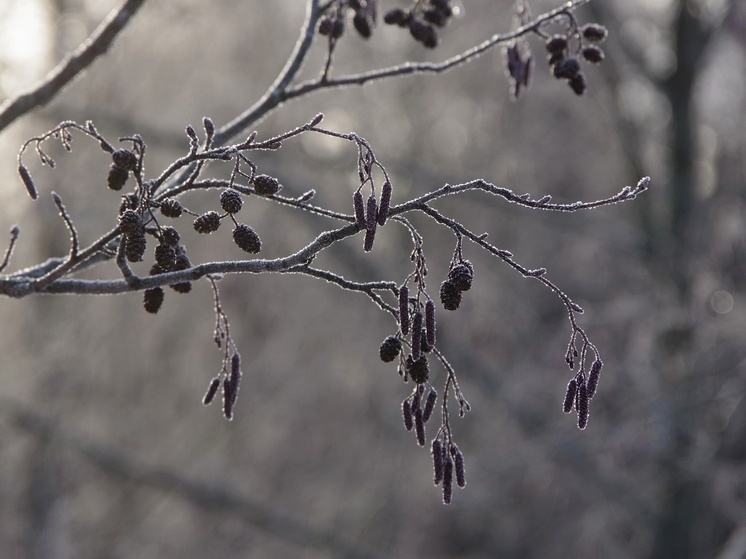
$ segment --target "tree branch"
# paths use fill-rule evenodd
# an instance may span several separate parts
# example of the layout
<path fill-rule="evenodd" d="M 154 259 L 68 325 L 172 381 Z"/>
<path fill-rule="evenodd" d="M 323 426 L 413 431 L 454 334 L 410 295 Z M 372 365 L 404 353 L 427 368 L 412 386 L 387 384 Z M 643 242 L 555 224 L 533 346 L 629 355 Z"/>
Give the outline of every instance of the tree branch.
<path fill-rule="evenodd" d="M 0 131 L 5 128 L 18 118 L 30 111 L 46 104 L 50 101 L 71 81 L 99 57 L 107 52 L 115 39 L 141 7 L 146 0 L 127 0 L 118 8 L 113 10 L 88 39 L 79 46 L 74 52 L 70 54 L 39 83 L 32 90 L 5 101 L 0 107 Z"/>

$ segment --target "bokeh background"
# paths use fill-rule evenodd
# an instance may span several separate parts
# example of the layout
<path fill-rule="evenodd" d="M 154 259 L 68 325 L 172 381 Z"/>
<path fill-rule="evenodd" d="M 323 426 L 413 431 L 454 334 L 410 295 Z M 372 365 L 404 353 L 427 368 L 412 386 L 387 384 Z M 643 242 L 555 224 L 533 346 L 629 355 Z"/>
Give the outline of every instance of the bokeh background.
<path fill-rule="evenodd" d="M 437 207 L 511 252 L 527 267 L 546 267 L 550 278 L 587 310 L 580 319 L 606 362 L 585 432 L 560 407 L 570 373 L 563 362 L 570 327 L 561 302 L 538 283 L 526 279 L 469 244 L 464 251 L 476 268 L 474 285 L 457 313 L 439 312 L 438 344 L 453 363 L 473 412 L 453 422 L 455 438 L 466 457 L 468 486 L 445 508 L 433 483 L 430 456 L 402 426 L 399 406 L 412 388 L 377 357 L 379 342 L 396 328 L 367 298 L 303 276 L 226 276 L 220 288 L 246 374 L 233 423 L 199 401 L 221 358 L 212 341 L 214 319 L 210 286 L 200 281 L 189 296 L 168 292 L 162 309 L 155 317 L 143 312 L 140 293 L 112 297 L 42 296 L 0 301 L 0 548 L 3 558 L 235 557 L 626 558 L 746 558 L 746 24 L 746 5 L 736 0 L 610 0 L 583 7 L 578 16 L 610 27 L 604 64 L 586 70 L 590 90 L 580 99 L 548 73 L 540 40 L 530 39 L 537 63 L 533 89 L 513 103 L 498 49 L 443 75 L 410 77 L 310 95 L 276 110 L 255 127 L 262 137 L 288 130 L 324 111 L 328 128 L 365 136 L 393 177 L 395 204 L 448 183 L 478 179 L 563 202 L 604 198 L 650 174 L 652 189 L 635 202 L 576 214 L 537 213 L 476 192 L 438 202 Z M 189 147 L 183 129 L 209 115 L 220 126 L 250 106 L 268 88 L 291 52 L 306 12 L 303 0 L 148 2 L 110 51 L 46 107 L 24 117 L 0 134 L 0 232 L 18 223 L 23 231 L 11 267 L 15 270 L 67 252 L 67 234 L 48 193 L 60 192 L 85 242 L 110 228 L 119 197 L 105 188 L 108 157 L 81 138 L 70 156 L 59 152 L 55 171 L 30 164 L 42 197 L 32 203 L 14 171 L 20 143 L 63 120 L 92 121 L 111 139 L 139 132 L 148 144 L 147 172 L 155 175 Z M 110 0 L 0 0 L 0 98 L 30 87 L 88 35 L 116 4 Z M 360 71 L 408 60 L 441 60 L 511 26 L 513 5 L 510 1 L 463 0 L 464 15 L 442 32 L 441 46 L 428 52 L 401 30 L 379 25 L 369 42 L 349 32 L 339 45 L 334 72 Z M 279 177 L 289 194 L 316 188 L 318 204 L 348 212 L 356 183 L 355 150 L 343 142 L 305 136 L 255 160 L 262 171 Z M 352 279 L 402 280 L 410 271 L 408 235 L 394 225 L 381 230 L 369 255 L 358 236 L 326 251 L 315 263 Z M 291 253 L 333 224 L 251 198 L 240 216 L 261 234 L 266 258 Z M 419 216 L 411 218 L 424 235 L 432 295 L 445 275 L 454 246 L 453 236 Z M 224 229 L 207 239 L 189 235 L 183 225 L 192 262 L 242 257 Z M 325 44 L 318 43 L 302 73 L 306 78 L 318 74 Z M 190 198 L 189 207 L 215 207 L 215 192 Z M 535 15 L 556 5 L 543 0 L 530 4 Z M 98 277 L 116 277 L 111 265 L 95 271 Z M 434 366 L 434 382 L 441 384 L 445 373 Z"/>

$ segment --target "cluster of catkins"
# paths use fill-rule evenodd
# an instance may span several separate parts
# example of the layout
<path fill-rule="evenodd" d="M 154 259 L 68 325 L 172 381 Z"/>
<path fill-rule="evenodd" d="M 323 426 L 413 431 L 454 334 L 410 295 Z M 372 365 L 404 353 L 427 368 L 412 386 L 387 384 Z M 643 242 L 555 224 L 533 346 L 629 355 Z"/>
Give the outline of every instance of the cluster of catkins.
<path fill-rule="evenodd" d="M 346 27 L 346 14 L 349 10 L 353 14 L 352 18 L 353 26 L 360 36 L 367 39 L 371 36 L 377 20 L 377 0 L 337 0 L 336 5 L 330 8 L 330 14 L 325 16 L 320 19 L 318 30 L 321 35 L 328 36 L 332 39 L 337 39 L 343 35 Z"/>
<path fill-rule="evenodd" d="M 570 413 L 574 408 L 577 415 L 577 423 L 580 430 L 584 429 L 587 425 L 589 417 L 589 403 L 595 394 L 597 389 L 599 378 L 603 363 L 600 359 L 596 359 L 593 363 L 587 378 L 583 370 L 579 370 L 575 377 L 569 381 L 563 405 L 563 412 Z"/>
<path fill-rule="evenodd" d="M 573 91 L 578 95 L 582 95 L 586 89 L 586 81 L 585 76 L 581 69 L 576 53 L 571 52 L 568 34 L 555 34 L 546 39 L 545 46 L 548 52 L 548 63 L 555 78 L 566 80 Z M 596 64 L 602 62 L 604 58 L 604 51 L 596 45 L 605 39 L 608 33 L 606 27 L 593 23 L 589 23 L 580 28 L 578 36 L 580 43 L 577 51 L 585 61 Z"/>
<path fill-rule="evenodd" d="M 384 23 L 391 25 L 396 25 L 403 28 L 408 28 L 412 37 L 427 48 L 434 48 L 440 43 L 435 27 L 444 27 L 452 18 L 454 14 L 454 8 L 449 0 L 418 0 L 411 9 L 395 8 L 389 9 L 384 15 Z"/>
<path fill-rule="evenodd" d="M 236 351 L 232 356 L 230 362 L 230 371 L 228 371 L 224 364 L 223 370 L 211 380 L 206 393 L 203 398 L 203 403 L 208 406 L 214 399 L 219 388 L 222 387 L 223 413 L 226 419 L 232 420 L 234 407 L 237 400 L 242 374 L 240 366 L 240 354 Z"/>
<path fill-rule="evenodd" d="M 359 188 L 353 196 L 353 203 L 356 222 L 360 228 L 365 230 L 364 247 L 364 252 L 370 252 L 372 249 L 376 231 L 378 226 L 383 226 L 386 222 L 388 218 L 392 193 L 392 186 L 388 180 L 383 184 L 380 203 L 376 199 L 375 193 L 372 192 L 365 203 L 362 192 Z"/>

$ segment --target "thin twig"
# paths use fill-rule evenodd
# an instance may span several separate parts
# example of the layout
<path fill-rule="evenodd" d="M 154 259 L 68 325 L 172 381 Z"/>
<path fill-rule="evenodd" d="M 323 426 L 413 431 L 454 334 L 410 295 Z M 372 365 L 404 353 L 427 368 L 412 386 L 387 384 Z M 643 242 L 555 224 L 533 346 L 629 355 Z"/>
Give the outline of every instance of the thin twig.
<path fill-rule="evenodd" d="M 9 263 L 13 250 L 18 239 L 20 232 L 20 228 L 15 224 L 10 230 L 10 239 L 8 247 L 4 255 L 2 262 L 0 262 L 0 273 L 6 268 Z"/>
<path fill-rule="evenodd" d="M 0 130 L 5 128 L 18 118 L 30 111 L 46 104 L 50 101 L 71 81 L 88 67 L 94 60 L 108 51 L 115 39 L 145 2 L 145 0 L 126 0 L 121 6 L 111 11 L 107 17 L 88 39 L 81 44 L 74 52 L 70 54 L 55 68 L 46 75 L 44 79 L 31 90 L 8 100 L 0 106 Z"/>

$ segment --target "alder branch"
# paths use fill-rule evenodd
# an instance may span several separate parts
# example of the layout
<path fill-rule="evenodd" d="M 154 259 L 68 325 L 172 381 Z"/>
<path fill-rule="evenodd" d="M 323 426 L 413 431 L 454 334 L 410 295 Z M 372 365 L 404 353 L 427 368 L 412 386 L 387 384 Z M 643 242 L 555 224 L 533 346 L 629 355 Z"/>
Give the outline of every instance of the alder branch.
<path fill-rule="evenodd" d="M 120 7 L 112 10 L 106 18 L 86 41 L 81 44 L 74 52 L 66 56 L 58 66 L 48 73 L 43 80 L 30 91 L 20 94 L 13 98 L 6 100 L 0 107 L 0 131 L 5 128 L 18 118 L 32 110 L 45 105 L 49 102 L 69 83 L 99 57 L 107 52 L 116 38 L 142 6 L 146 0 L 126 0 Z"/>

